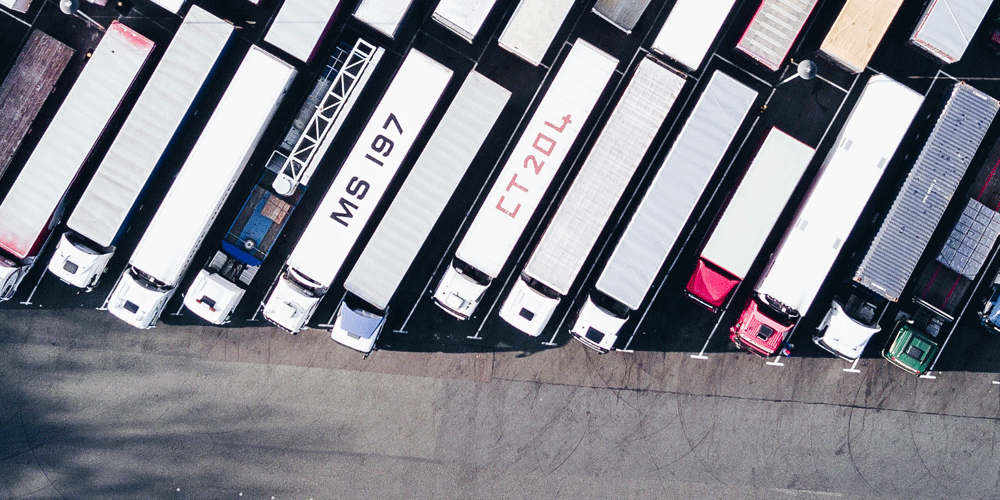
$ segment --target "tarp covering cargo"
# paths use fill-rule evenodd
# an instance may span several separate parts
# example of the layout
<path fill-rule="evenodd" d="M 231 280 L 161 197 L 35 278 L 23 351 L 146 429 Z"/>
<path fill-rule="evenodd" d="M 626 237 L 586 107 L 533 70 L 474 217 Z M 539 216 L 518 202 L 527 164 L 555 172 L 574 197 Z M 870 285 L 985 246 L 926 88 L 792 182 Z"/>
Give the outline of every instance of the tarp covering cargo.
<path fill-rule="evenodd" d="M 820 53 L 828 57 L 837 64 L 854 73 L 863 72 L 896 14 L 903 0 L 848 0 L 821 44 Z"/>

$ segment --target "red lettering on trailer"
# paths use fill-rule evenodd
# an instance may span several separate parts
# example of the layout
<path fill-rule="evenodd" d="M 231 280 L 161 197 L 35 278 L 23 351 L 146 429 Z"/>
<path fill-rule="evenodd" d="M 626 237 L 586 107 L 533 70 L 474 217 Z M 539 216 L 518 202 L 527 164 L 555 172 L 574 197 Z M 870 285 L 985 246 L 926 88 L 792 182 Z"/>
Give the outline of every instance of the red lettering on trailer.
<path fill-rule="evenodd" d="M 496 207 L 498 210 L 512 218 L 515 218 L 519 209 L 521 205 L 519 202 L 514 208 L 513 211 L 509 211 L 503 208 L 502 204 L 503 204 L 505 197 L 501 196 L 496 205 Z"/>

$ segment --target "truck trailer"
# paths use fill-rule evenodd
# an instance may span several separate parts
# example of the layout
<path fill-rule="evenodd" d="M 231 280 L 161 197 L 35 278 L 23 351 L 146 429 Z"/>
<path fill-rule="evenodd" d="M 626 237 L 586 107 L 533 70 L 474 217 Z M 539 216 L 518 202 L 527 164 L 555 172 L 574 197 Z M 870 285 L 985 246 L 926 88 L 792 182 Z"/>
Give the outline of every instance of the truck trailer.
<path fill-rule="evenodd" d="M 745 278 L 788 202 L 803 173 L 813 157 L 814 149 L 776 128 L 771 128 L 758 150 L 738 188 L 711 232 L 685 288 L 686 296 L 716 313 L 723 308 L 734 291 Z"/>
<path fill-rule="evenodd" d="M 619 62 L 581 39 L 576 41 L 518 139 L 501 171 L 459 245 L 434 294 L 435 303 L 457 319 L 466 319 L 470 317 L 493 279 L 498 276 L 528 224 L 534 212 L 577 138 Z"/>
<path fill-rule="evenodd" d="M 71 286 L 88 289 L 95 286 L 106 269 L 125 224 L 148 180 L 188 112 L 228 42 L 234 30 L 232 25 L 193 5 L 169 46 L 99 167 L 67 221 L 67 231 L 59 238 L 55 252 L 48 264 L 48 271 Z"/>
<path fill-rule="evenodd" d="M 354 46 L 331 57 L 332 61 L 323 71 L 278 148 L 272 154 L 261 177 L 222 240 L 220 248 L 196 276 L 184 296 L 184 305 L 201 318 L 213 324 L 222 324 L 230 317 L 276 242 L 279 235 L 305 193 L 311 178 L 381 57 L 383 51 L 360 38 Z"/>
<path fill-rule="evenodd" d="M 562 297 L 568 294 L 571 287 L 684 84 L 684 77 L 648 56 L 640 61 L 631 80 L 555 213 L 500 310 L 500 317 L 519 330 L 532 336 L 538 336 L 554 312 Z"/>
<path fill-rule="evenodd" d="M 772 71 L 778 71 L 815 6 L 818 0 L 763 0 L 737 44 L 736 48 Z"/>
<path fill-rule="evenodd" d="M 991 0 L 931 0 L 927 5 L 918 23 L 908 41 L 931 56 L 945 64 L 957 62 L 962 57 L 978 27 L 982 22 L 992 2 Z"/>
<path fill-rule="evenodd" d="M 354 12 L 355 18 L 392 39 L 413 0 L 362 0 Z"/>
<path fill-rule="evenodd" d="M 0 206 L 0 300 L 10 299 L 22 279 L 32 267 L 53 229 L 61 219 L 68 190 L 127 93 L 154 46 L 153 42 L 115 20 L 108 28 L 89 61 L 74 84 Z"/>
<path fill-rule="evenodd" d="M 289 257 L 264 305 L 263 314 L 266 319 L 293 334 L 303 329 L 336 277 L 394 176 L 440 98 L 453 72 L 433 59 L 412 49 L 406 57 L 347 157 Z"/>
<path fill-rule="evenodd" d="M 879 322 L 889 304 L 898 302 L 909 280 L 991 123 L 1000 108 L 1000 102 L 964 83 L 957 83 L 953 87 L 945 104 L 937 110 L 933 127 L 893 203 L 853 277 L 847 300 L 835 300 L 812 340 L 836 356 L 852 361 L 859 358 L 871 337 L 880 330 Z"/>
<path fill-rule="evenodd" d="M 285 0 L 275 16 L 264 37 L 264 41 L 303 62 L 309 62 L 333 19 L 341 0 Z"/>
<path fill-rule="evenodd" d="M 433 11 L 432 19 L 471 43 L 477 35 L 483 23 L 495 4 L 497 0 L 476 0 L 472 1 L 466 0 L 441 0 Z"/>
<path fill-rule="evenodd" d="M 272 116 L 296 73 L 293 67 L 256 46 L 251 46 L 133 253 L 124 272 L 108 298 L 108 310 L 118 318 L 137 328 L 152 328 L 181 281 L 197 250 L 247 163 Z"/>
<path fill-rule="evenodd" d="M 844 6 L 821 44 L 819 53 L 851 73 L 860 73 L 864 71 L 901 5 L 903 0 L 848 0 Z"/>
<path fill-rule="evenodd" d="M 593 12 L 627 34 L 630 34 L 650 2 L 650 0 L 597 0 L 596 5 L 592 8 Z"/>
<path fill-rule="evenodd" d="M 846 240 L 852 231 L 888 164 L 907 131 L 923 100 L 921 95 L 884 75 L 875 75 L 868 82 L 827 157 L 790 227 L 757 284 L 738 321 L 730 330 L 732 343 L 761 356 L 769 356 L 777 352 L 802 316 L 806 314 Z"/>
<path fill-rule="evenodd" d="M 677 62 L 690 71 L 696 71 L 701 65 L 713 42 L 717 37 L 736 0 L 677 0 L 651 46 L 651 50 L 668 57 Z"/>
<path fill-rule="evenodd" d="M 498 40 L 499 46 L 535 66 L 539 65 L 574 4 L 574 0 L 520 0 L 514 12 Z"/>
<path fill-rule="evenodd" d="M 372 351 L 384 325 L 391 299 L 451 197 L 508 101 L 512 93 L 478 73 L 471 71 L 416 162 L 345 282 L 346 293 L 337 310 L 331 333 L 332 339 L 343 345 L 366 354 Z"/>
<path fill-rule="evenodd" d="M 612 349 L 630 312 L 639 308 L 714 172 L 757 97 L 757 92 L 722 72 L 717 70 L 712 75 L 637 208 L 596 282 L 595 289 L 589 293 L 577 315 L 570 333 L 588 347 L 604 353 Z"/>

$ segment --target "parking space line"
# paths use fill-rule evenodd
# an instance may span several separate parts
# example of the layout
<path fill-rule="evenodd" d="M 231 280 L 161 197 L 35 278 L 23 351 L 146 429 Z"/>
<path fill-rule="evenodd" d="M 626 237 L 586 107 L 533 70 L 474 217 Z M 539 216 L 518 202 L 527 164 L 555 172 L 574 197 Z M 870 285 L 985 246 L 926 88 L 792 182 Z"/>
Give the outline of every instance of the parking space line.
<path fill-rule="evenodd" d="M 337 302 L 338 306 L 337 306 L 326 324 L 317 324 L 317 328 L 325 329 L 328 328 L 332 328 L 336 315 L 340 305 L 343 301 L 346 296 L 347 292 L 346 289 Z"/>
<path fill-rule="evenodd" d="M 431 283 L 433 279 L 432 275 L 432 279 L 427 282 L 421 293 L 418 297 L 406 318 L 400 328 L 393 331 L 399 333 L 408 333 L 405 328 L 418 306 L 421 300 L 427 292 Z"/>
<path fill-rule="evenodd" d="M 1000 385 L 1000 380 L 993 380 L 992 383 L 994 385 Z"/>
<path fill-rule="evenodd" d="M 248 319 L 248 321 L 252 321 L 254 322 L 258 321 L 257 316 L 260 312 L 264 306 L 265 302 L 261 301 L 255 311 L 251 318 Z"/>
<path fill-rule="evenodd" d="M 43 270 L 36 284 L 29 295 L 26 301 L 20 302 L 21 305 L 31 305 L 31 300 L 36 291 L 45 275 L 45 270 Z"/>
<path fill-rule="evenodd" d="M 7 10 L 0 9 L 0 12 L 2 12 L 12 18 L 16 20 L 29 27 L 30 29 L 31 25 L 31 24 L 23 20 L 9 12 L 5 11 Z"/>
<path fill-rule="evenodd" d="M 182 310 L 184 306 L 183 302 L 184 294 L 181 294 L 181 303 L 178 308 L 176 312 L 171 314 L 171 316 L 177 316 L 181 315 Z"/>
<path fill-rule="evenodd" d="M 717 52 L 713 52 L 713 56 L 717 58 L 746 75 L 761 83 L 767 87 L 771 88 L 773 86 L 771 84 L 732 62 L 718 54 Z M 707 64 L 706 66 L 706 72 L 707 70 Z"/>
<path fill-rule="evenodd" d="M 846 368 L 841 371 L 843 371 L 849 373 L 861 373 L 861 371 L 857 369 L 856 368 L 860 360 L 860 358 L 857 359 L 856 358 L 850 368 Z"/>
<path fill-rule="evenodd" d="M 849 90 L 845 89 L 844 88 L 829 80 L 818 74 L 815 76 L 822 81 L 823 81 L 839 90 L 840 90 L 846 94 L 849 94 Z M 853 88 L 853 83 L 852 86 Z"/>
<path fill-rule="evenodd" d="M 779 354 L 778 356 L 776 356 L 774 361 L 769 361 L 765 363 L 766 365 L 773 366 L 782 367 L 786 365 L 780 361 L 781 357 Z"/>
<path fill-rule="evenodd" d="M 691 355 L 690 357 L 694 359 L 698 359 L 707 360 L 709 356 L 705 356 L 705 352 L 711 340 L 716 332 L 718 328 L 721 324 L 722 320 L 725 315 L 726 311 L 724 309 L 718 313 L 718 318 L 711 331 L 703 346 L 698 355 Z"/>

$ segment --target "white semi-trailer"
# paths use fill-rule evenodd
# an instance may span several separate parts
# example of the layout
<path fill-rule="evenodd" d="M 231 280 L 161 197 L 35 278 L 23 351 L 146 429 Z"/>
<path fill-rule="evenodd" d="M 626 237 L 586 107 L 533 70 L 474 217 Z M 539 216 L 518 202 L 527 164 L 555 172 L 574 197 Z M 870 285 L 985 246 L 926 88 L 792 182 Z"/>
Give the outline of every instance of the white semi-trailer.
<path fill-rule="evenodd" d="M 172 13 L 178 14 L 184 4 L 186 0 L 152 0 L 152 2 Z"/>
<path fill-rule="evenodd" d="M 540 64 L 573 5 L 574 0 L 521 0 L 498 40 L 499 46 L 536 66 Z"/>
<path fill-rule="evenodd" d="M 309 62 L 327 29 L 341 0 L 285 0 L 267 31 L 263 40 L 303 62 Z"/>
<path fill-rule="evenodd" d="M 412 0 L 362 0 L 354 12 L 355 18 L 393 39 L 403 18 L 411 5 Z"/>
<path fill-rule="evenodd" d="M 107 307 L 110 312 L 127 323 L 138 328 L 152 328 L 181 281 L 197 250 L 236 181 L 242 172 L 296 72 L 293 67 L 256 46 L 252 46 L 242 61 L 237 71 L 133 253 L 125 270 L 109 297 Z"/>
<path fill-rule="evenodd" d="M 540 334 L 563 297 L 567 295 L 576 278 L 685 82 L 685 78 L 648 56 L 641 61 L 615 109 L 572 183 L 500 310 L 500 317 L 519 330 L 533 336 Z"/>
<path fill-rule="evenodd" d="M 602 353 L 612 349 L 630 312 L 638 309 L 669 254 L 712 175 L 757 97 L 757 92 L 722 72 L 717 71 L 712 76 L 662 164 L 597 281 L 595 288 L 585 300 L 571 331 L 572 335 L 587 346 Z"/>
<path fill-rule="evenodd" d="M 909 42 L 945 64 L 957 62 L 964 53 L 991 5 L 992 0 L 931 0 L 927 5 L 916 27 L 910 37 Z"/>
<path fill-rule="evenodd" d="M 716 38 L 736 0 L 677 0 L 651 46 L 653 51 L 673 59 L 691 71 L 696 71 L 701 65 L 713 42 Z"/>
<path fill-rule="evenodd" d="M 371 352 L 384 324 L 390 301 L 459 183 L 465 174 L 510 97 L 511 92 L 473 71 L 467 78 L 403 184 L 345 282 L 346 294 L 338 308 L 331 333 L 332 339 L 363 354 Z"/>
<path fill-rule="evenodd" d="M 18 285 L 33 265 L 55 226 L 59 223 L 65 205 L 65 195 L 113 116 L 154 46 L 153 42 L 115 20 L 107 30 L 90 59 L 57 112 L 0 206 L 0 300 L 10 299 Z"/>
<path fill-rule="evenodd" d="M 545 193 L 615 70 L 618 61 L 582 40 L 577 40 L 514 146 L 503 168 L 458 247 L 434 294 L 434 301 L 447 312 L 459 319 L 469 318 L 482 298 L 491 281 L 499 275 Z"/>
<path fill-rule="evenodd" d="M 332 283 L 386 190 L 441 96 L 453 72 L 433 59 L 416 50 L 411 49 L 354 145 L 288 259 L 263 308 L 263 317 L 293 334 L 303 329 Z"/>
<path fill-rule="evenodd" d="M 68 231 L 61 236 L 47 269 L 63 281 L 78 288 L 91 288 L 97 284 L 114 252 L 116 244 L 127 219 L 158 163 L 227 44 L 234 30 L 232 25 L 193 5 L 169 46 L 88 186 L 67 221 Z"/>
<path fill-rule="evenodd" d="M 772 71 L 778 70 L 804 26 L 818 0 L 763 0 L 760 6 L 737 44 L 736 48 Z"/>
<path fill-rule="evenodd" d="M 441 0 L 432 14 L 432 19 L 471 43 L 478 33 L 486 18 L 497 0 Z"/>
<path fill-rule="evenodd" d="M 650 2 L 650 0 L 598 0 L 593 9 L 593 12 L 629 35 Z"/>

